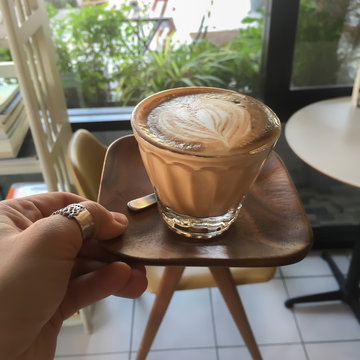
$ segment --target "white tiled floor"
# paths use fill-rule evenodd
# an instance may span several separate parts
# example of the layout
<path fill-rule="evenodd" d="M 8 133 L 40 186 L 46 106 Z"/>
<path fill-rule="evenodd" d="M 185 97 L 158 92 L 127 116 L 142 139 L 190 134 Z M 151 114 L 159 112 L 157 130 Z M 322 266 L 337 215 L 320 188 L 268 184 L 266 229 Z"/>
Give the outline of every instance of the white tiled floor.
<path fill-rule="evenodd" d="M 360 358 L 360 326 L 347 305 L 340 302 L 332 302 L 298 305 L 292 310 L 285 308 L 284 302 L 288 297 L 336 289 L 337 285 L 326 263 L 321 258 L 319 252 L 313 251 L 300 263 L 283 267 L 278 270 L 273 280 L 267 283 L 241 286 L 238 289 L 264 360 L 355 360 Z M 215 288 L 190 291 L 177 292 L 174 296 L 147 359 L 152 360 L 233 360 L 237 359 L 252 360 L 230 316 L 218 290 Z M 93 308 L 92 321 L 93 331 L 92 335 L 86 335 L 81 327 L 64 327 L 59 337 L 56 359 L 77 360 L 134 360 L 154 297 L 153 295 L 146 293 L 136 301 L 111 297 L 96 304 Z M 349 251 L 333 251 L 334 258 L 342 271 L 346 274 L 350 255 Z"/>

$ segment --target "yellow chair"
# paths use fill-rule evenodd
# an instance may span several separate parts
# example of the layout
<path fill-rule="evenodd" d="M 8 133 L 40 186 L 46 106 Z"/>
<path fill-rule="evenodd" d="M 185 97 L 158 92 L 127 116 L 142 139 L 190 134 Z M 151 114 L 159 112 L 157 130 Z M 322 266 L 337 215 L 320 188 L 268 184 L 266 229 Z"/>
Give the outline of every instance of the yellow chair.
<path fill-rule="evenodd" d="M 98 194 L 99 186 L 101 178 L 101 172 L 107 147 L 100 142 L 88 131 L 84 129 L 80 129 L 74 133 L 70 141 L 68 151 L 68 165 L 78 194 L 96 202 Z"/>
<path fill-rule="evenodd" d="M 70 144 L 68 157 L 69 165 L 71 172 L 75 175 L 73 180 L 77 189 L 78 193 L 90 199 L 95 199 L 94 194 L 98 191 L 102 168 L 101 159 L 104 160 L 105 153 L 103 146 L 99 146 L 98 142 L 90 133 L 83 130 L 78 130 L 74 135 Z M 172 296 L 173 290 L 168 285 L 168 281 L 173 281 L 172 275 L 167 275 L 166 268 L 157 266 L 147 266 L 148 292 L 156 294 L 159 292 L 163 295 L 156 298 L 137 356 L 138 360 L 146 358 L 161 322 Z M 208 267 L 185 267 L 183 274 L 180 266 L 178 275 L 180 279 L 176 286 L 175 290 L 185 290 L 216 287 L 217 285 Z M 230 268 L 233 279 L 236 285 L 248 284 L 269 281 L 273 276 L 275 272 L 275 268 L 271 267 L 265 268 Z M 248 346 L 250 351 L 253 355 L 253 359 L 261 359 L 255 342 Z M 237 326 L 244 336 L 244 325 L 237 320 Z M 163 296 L 164 292 L 168 292 L 166 296 Z M 247 321 L 245 316 L 243 322 Z M 241 312 L 241 309 L 234 310 Z M 247 334 L 250 338 L 252 334 Z"/>

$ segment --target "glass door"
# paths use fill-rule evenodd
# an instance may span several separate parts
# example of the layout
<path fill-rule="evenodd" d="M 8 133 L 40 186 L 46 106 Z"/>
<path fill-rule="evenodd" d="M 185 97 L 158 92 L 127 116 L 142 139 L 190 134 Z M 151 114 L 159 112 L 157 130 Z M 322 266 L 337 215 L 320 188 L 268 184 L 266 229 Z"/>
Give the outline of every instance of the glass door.
<path fill-rule="evenodd" d="M 264 41 L 262 83 L 262 99 L 281 116 L 282 121 L 286 121 L 296 110 L 310 103 L 327 98 L 342 96 L 350 96 L 357 69 L 360 67 L 360 0 L 269 0 L 266 7 Z"/>
<path fill-rule="evenodd" d="M 300 2 L 292 71 L 291 84 L 292 89 L 308 87 L 345 86 L 352 86 L 357 70 L 360 66 L 360 0 L 301 0 Z"/>

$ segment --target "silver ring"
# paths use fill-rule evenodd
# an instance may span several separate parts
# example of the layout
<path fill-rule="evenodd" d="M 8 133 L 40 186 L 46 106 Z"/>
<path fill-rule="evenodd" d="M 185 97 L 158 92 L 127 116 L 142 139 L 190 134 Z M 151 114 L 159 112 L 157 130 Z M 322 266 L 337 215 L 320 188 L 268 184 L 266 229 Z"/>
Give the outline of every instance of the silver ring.
<path fill-rule="evenodd" d="M 74 219 L 79 226 L 82 236 L 82 240 L 86 240 L 92 237 L 95 227 L 91 213 L 81 204 L 75 203 L 76 204 L 71 204 L 67 206 L 52 213 L 53 216 L 58 214 L 66 217 L 70 219 Z"/>

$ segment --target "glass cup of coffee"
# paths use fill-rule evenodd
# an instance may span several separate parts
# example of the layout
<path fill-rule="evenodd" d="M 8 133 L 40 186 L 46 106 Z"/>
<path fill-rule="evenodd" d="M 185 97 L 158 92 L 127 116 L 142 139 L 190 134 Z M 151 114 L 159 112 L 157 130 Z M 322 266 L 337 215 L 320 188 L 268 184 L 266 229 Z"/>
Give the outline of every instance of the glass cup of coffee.
<path fill-rule="evenodd" d="M 172 230 L 187 237 L 208 239 L 224 232 L 237 218 L 245 196 L 256 178 L 280 135 L 281 123 L 273 111 L 264 104 L 249 96 L 229 90 L 206 87 L 185 87 L 162 91 L 150 96 L 140 102 L 135 108 L 132 114 L 131 123 L 139 148 L 142 160 L 157 197 L 158 207 L 162 217 Z"/>

